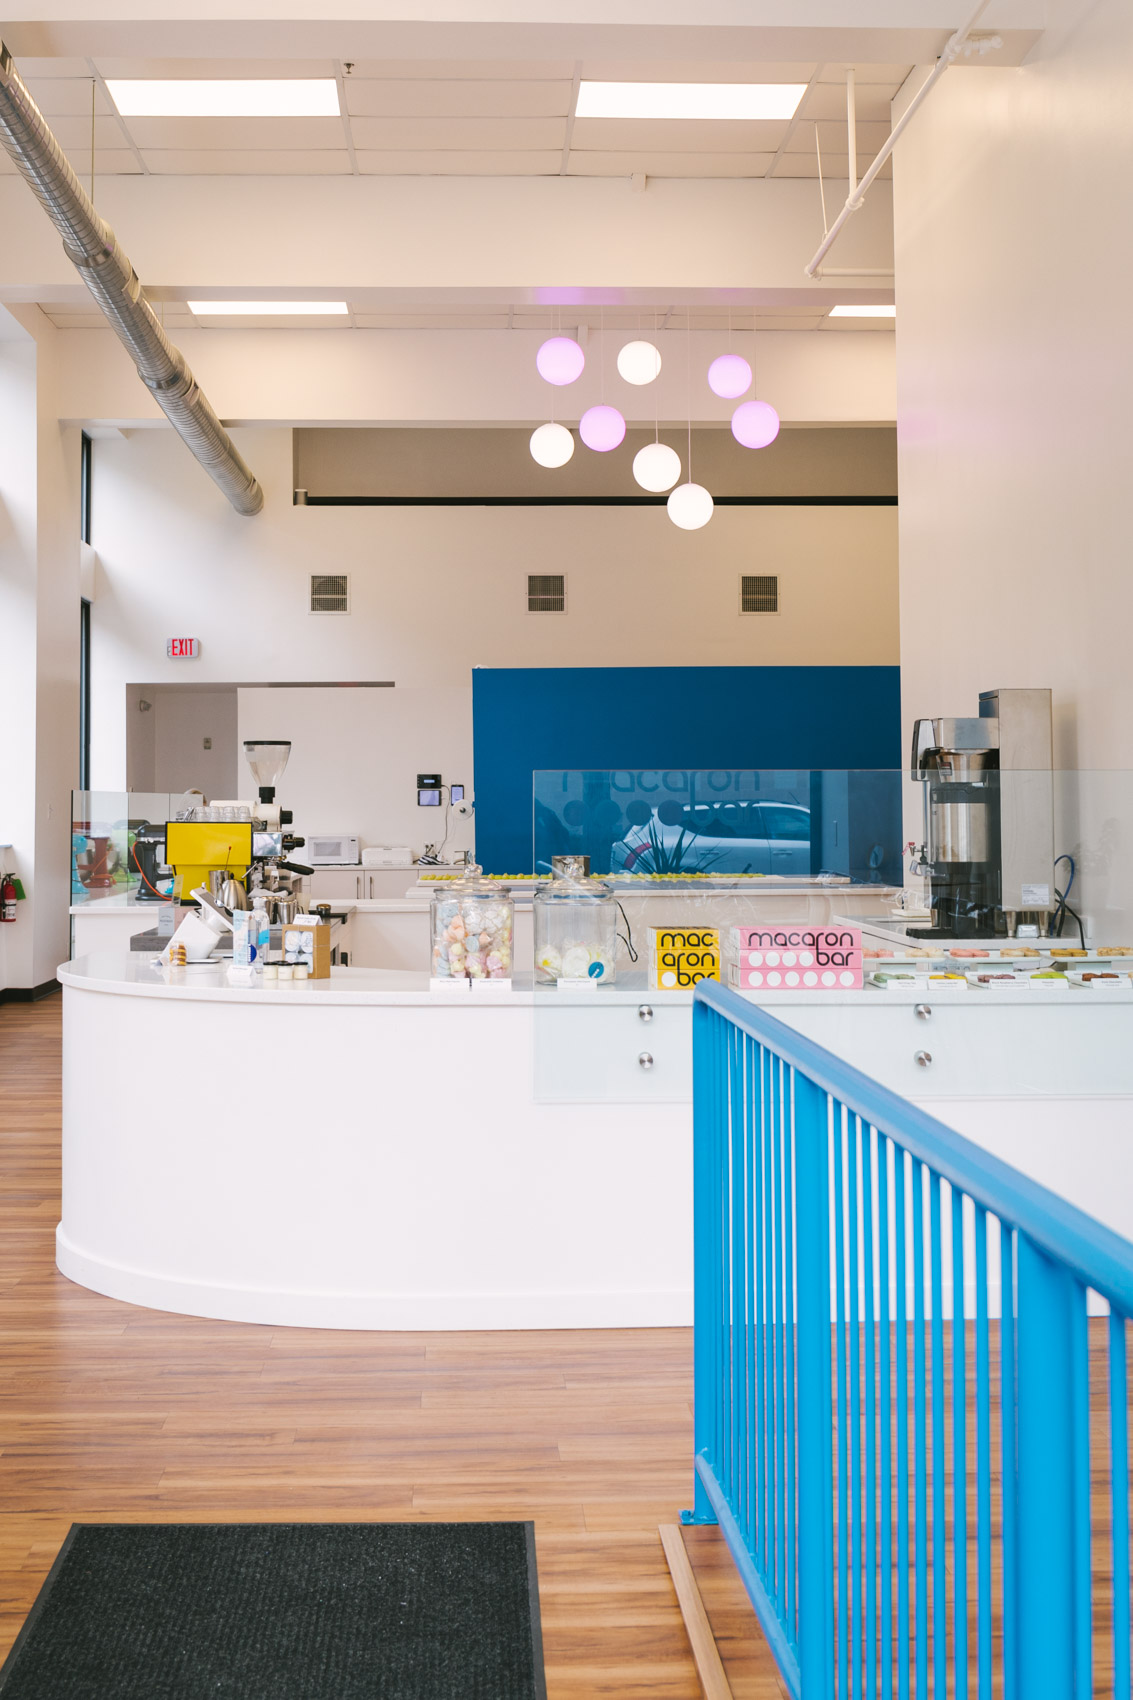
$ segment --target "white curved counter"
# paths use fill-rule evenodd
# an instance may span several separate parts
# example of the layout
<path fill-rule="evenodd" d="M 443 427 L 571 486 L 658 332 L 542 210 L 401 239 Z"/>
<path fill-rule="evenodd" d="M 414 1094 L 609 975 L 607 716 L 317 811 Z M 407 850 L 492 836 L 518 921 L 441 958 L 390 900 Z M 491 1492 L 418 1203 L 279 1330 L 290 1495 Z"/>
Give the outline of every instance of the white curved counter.
<path fill-rule="evenodd" d="M 90 956 L 64 965 L 63 1208 L 57 1235 L 57 1266 L 75 1282 L 135 1304 L 205 1316 L 282 1325 L 387 1329 L 472 1329 L 668 1325 L 691 1322 L 691 1135 L 687 1103 L 571 1104 L 536 1102 L 533 1090 L 534 993 L 527 988 L 488 996 L 430 994 L 425 974 L 339 968 L 330 979 L 271 991 L 229 987 L 216 964 L 168 976 L 148 956 Z M 603 996 L 639 1004 L 642 994 L 607 988 Z"/>
<path fill-rule="evenodd" d="M 141 1305 L 211 1317 L 284 1325 L 387 1329 L 471 1329 L 675 1325 L 692 1321 L 691 993 L 648 991 L 640 972 L 599 990 L 534 992 L 528 978 L 503 991 L 432 994 L 424 973 L 337 968 L 330 979 L 271 989 L 230 987 L 219 963 L 172 973 L 138 953 L 93 955 L 63 966 L 63 1212 L 56 1239 L 59 1270 L 94 1290 Z M 1133 1237 L 1133 994 L 1069 988 L 929 995 L 911 986 L 889 991 L 762 993 L 758 1003 L 1124 1233 Z"/>

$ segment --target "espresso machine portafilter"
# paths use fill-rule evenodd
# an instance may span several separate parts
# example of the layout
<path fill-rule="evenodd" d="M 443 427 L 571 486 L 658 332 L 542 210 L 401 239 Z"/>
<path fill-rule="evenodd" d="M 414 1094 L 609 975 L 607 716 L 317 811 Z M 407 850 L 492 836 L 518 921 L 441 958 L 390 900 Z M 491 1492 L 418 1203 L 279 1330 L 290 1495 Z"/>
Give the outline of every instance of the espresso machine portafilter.
<path fill-rule="evenodd" d="M 1021 925 L 1028 933 L 1046 937 L 1055 903 L 1054 874 L 1051 692 L 1047 689 L 1013 689 L 981 692 L 979 718 L 916 720 L 913 734 L 912 775 L 924 785 L 924 843 L 920 857 L 931 879 L 932 927 L 909 929 L 926 938 L 1014 937 Z"/>

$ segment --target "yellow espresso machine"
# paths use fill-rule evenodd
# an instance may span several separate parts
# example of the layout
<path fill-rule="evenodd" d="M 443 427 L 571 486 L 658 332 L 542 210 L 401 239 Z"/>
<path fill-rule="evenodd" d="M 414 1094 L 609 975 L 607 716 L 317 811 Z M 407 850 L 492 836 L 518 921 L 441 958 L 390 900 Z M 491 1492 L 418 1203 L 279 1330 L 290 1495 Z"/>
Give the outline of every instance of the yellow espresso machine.
<path fill-rule="evenodd" d="M 253 827 L 250 820 L 240 821 L 167 821 L 165 863 L 174 869 L 181 903 L 191 903 L 191 891 L 202 886 L 208 889 L 210 871 L 223 869 L 229 878 L 244 881 L 253 860 Z"/>

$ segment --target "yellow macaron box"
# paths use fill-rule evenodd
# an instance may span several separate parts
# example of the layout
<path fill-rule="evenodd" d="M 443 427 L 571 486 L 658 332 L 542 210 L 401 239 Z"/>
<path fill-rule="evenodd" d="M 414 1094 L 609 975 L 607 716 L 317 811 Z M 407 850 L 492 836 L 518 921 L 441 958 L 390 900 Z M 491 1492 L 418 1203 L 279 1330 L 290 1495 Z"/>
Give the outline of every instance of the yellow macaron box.
<path fill-rule="evenodd" d="M 720 980 L 720 937 L 718 928 L 700 927 L 671 928 L 650 928 L 650 987 L 656 990 L 688 990 L 704 979 Z"/>

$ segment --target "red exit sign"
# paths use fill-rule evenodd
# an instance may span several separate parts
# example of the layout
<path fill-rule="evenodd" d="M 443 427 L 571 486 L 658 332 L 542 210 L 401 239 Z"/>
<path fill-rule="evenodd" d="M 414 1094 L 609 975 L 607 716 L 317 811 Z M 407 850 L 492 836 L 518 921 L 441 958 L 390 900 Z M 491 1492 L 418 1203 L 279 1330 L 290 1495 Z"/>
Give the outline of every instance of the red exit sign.
<path fill-rule="evenodd" d="M 167 639 L 166 650 L 167 657 L 177 659 L 198 657 L 200 652 L 200 641 L 195 638 L 184 637 Z"/>

